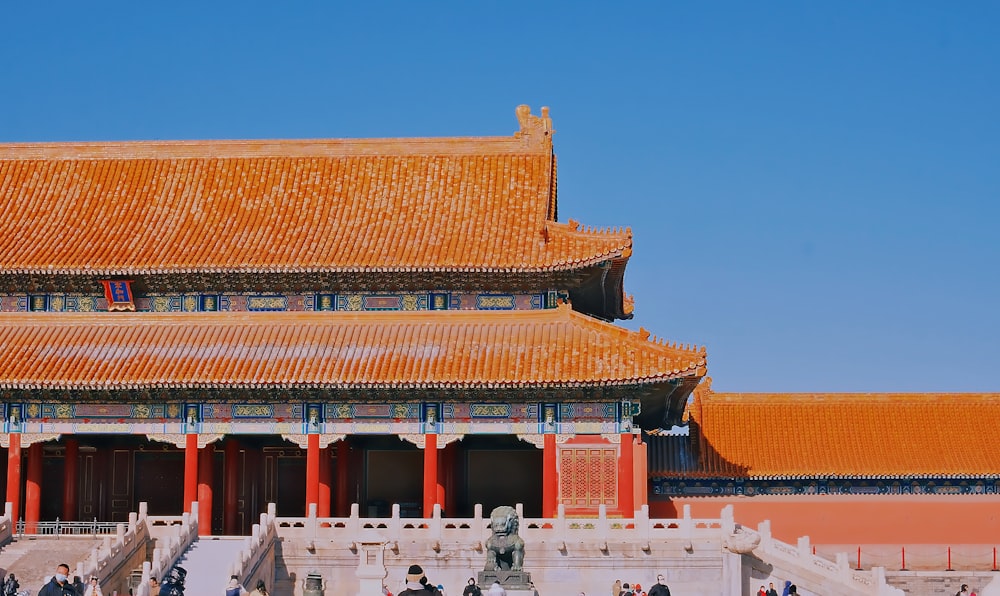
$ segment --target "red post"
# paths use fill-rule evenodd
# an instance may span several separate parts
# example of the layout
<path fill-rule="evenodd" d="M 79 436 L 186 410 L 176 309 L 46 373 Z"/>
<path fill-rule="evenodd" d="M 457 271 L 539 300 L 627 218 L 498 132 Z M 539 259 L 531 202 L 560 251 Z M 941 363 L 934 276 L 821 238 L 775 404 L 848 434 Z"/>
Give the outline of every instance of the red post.
<path fill-rule="evenodd" d="M 861 564 L 861 547 L 859 546 L 857 550 L 857 565 L 856 569 L 860 570 L 862 569 Z"/>
<path fill-rule="evenodd" d="M 951 559 L 951 550 L 950 545 L 947 549 L 947 567 L 946 571 L 953 571 Z"/>
<path fill-rule="evenodd" d="M 437 460 L 438 456 L 437 451 L 437 434 L 425 434 L 423 484 L 423 514 L 424 518 L 431 518 L 433 515 L 433 507 L 437 500 L 438 493 L 437 489 L 438 483 Z"/>
<path fill-rule="evenodd" d="M 618 490 L 619 502 L 619 508 L 625 518 L 633 518 L 635 513 L 634 502 L 634 487 L 633 434 L 624 432 L 620 437 L 619 482 Z"/>
<path fill-rule="evenodd" d="M 225 473 L 224 497 L 223 533 L 230 536 L 240 534 L 239 525 L 238 497 L 239 487 L 239 444 L 233 437 L 229 437 L 226 442 L 224 450 L 225 458 L 224 475 Z"/>
<path fill-rule="evenodd" d="M 901 548 L 901 570 L 904 571 L 906 570 L 905 553 L 905 546 Z"/>
<path fill-rule="evenodd" d="M 30 534 L 35 532 L 36 524 L 40 519 L 41 486 L 42 480 L 42 443 L 33 443 L 28 450 L 28 466 L 25 491 L 25 532 Z"/>
<path fill-rule="evenodd" d="M 306 482 L 306 514 L 308 515 L 310 505 L 316 504 L 318 510 L 319 496 L 319 434 L 307 434 Z"/>
<path fill-rule="evenodd" d="M 996 547 L 993 547 L 993 562 L 992 571 L 998 571 L 997 562 L 997 551 Z"/>
<path fill-rule="evenodd" d="M 349 515 L 350 499 L 349 493 L 350 447 L 346 440 L 345 438 L 337 443 L 337 453 L 336 462 L 337 468 L 336 491 L 335 495 L 336 501 L 336 505 L 335 509 L 337 517 L 346 517 Z"/>
<path fill-rule="evenodd" d="M 199 466 L 198 470 L 199 536 L 212 536 L 213 480 L 214 445 L 209 443 L 199 451 Z"/>
<path fill-rule="evenodd" d="M 184 497 L 183 510 L 186 513 L 190 513 L 192 509 L 191 504 L 198 499 L 198 447 L 197 434 L 186 434 L 185 454 L 184 481 L 183 493 Z"/>
<path fill-rule="evenodd" d="M 65 486 L 63 498 L 63 503 L 62 520 L 67 521 L 76 521 L 78 510 L 78 476 L 79 444 L 78 440 L 71 438 L 67 438 L 65 442 L 64 469 Z"/>
<path fill-rule="evenodd" d="M 20 434 L 14 433 L 10 433 L 9 438 L 7 478 L 6 501 L 12 503 L 12 516 L 15 521 L 19 519 L 20 511 L 20 495 L 22 455 L 20 441 Z"/>
<path fill-rule="evenodd" d="M 558 510 L 558 479 L 556 438 L 554 434 L 543 434 L 543 487 L 542 518 L 555 518 Z"/>
<path fill-rule="evenodd" d="M 331 513 L 330 456 L 330 447 L 320 448 L 319 476 L 318 517 L 330 517 Z"/>

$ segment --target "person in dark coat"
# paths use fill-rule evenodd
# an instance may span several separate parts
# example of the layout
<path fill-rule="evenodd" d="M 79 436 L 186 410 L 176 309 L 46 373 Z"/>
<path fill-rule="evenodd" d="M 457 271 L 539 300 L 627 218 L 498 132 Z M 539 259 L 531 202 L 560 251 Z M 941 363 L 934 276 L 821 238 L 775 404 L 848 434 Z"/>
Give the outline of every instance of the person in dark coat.
<path fill-rule="evenodd" d="M 54 576 L 39 591 L 37 596 L 80 596 L 76 589 L 69 580 L 69 573 L 70 569 L 68 564 L 63 563 L 58 565 Z"/>
<path fill-rule="evenodd" d="M 482 596 L 482 592 L 481 588 L 477 585 L 474 578 L 470 577 L 468 581 L 468 585 L 464 588 L 463 592 L 463 596 Z"/>
<path fill-rule="evenodd" d="M 399 592 L 398 596 L 441 596 L 440 591 L 435 588 L 427 579 L 422 569 L 419 565 L 414 564 L 409 567 L 406 576 L 406 587 L 403 591 Z"/>
<path fill-rule="evenodd" d="M 648 596 L 670 596 L 670 591 L 668 586 L 663 582 L 665 581 L 664 576 L 661 574 L 657 576 L 657 583 L 652 586 L 648 592 Z"/>

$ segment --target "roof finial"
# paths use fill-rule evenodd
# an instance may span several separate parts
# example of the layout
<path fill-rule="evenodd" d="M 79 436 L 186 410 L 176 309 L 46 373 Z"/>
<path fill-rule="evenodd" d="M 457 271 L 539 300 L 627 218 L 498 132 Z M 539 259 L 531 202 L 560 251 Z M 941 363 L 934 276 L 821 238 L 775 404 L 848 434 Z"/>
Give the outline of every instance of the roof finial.
<path fill-rule="evenodd" d="M 530 106 L 522 104 L 516 107 L 516 115 L 521 129 L 514 136 L 518 138 L 547 139 L 551 142 L 550 135 L 554 133 L 548 107 L 541 107 L 541 116 L 536 116 L 532 115 Z"/>

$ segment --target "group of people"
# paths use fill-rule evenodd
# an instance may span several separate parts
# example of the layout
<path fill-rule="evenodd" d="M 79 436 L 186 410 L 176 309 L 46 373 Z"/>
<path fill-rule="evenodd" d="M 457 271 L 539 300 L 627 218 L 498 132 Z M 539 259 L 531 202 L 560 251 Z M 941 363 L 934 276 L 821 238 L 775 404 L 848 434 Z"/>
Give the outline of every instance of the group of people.
<path fill-rule="evenodd" d="M 756 596 L 778 596 L 778 593 L 775 588 L 773 582 L 769 583 L 769 587 L 765 589 L 765 588 L 762 584 Z M 781 596 L 797 596 L 797 586 L 790 581 L 786 581 Z"/>
<path fill-rule="evenodd" d="M 270 596 L 263 579 L 258 580 L 254 590 L 250 593 L 242 586 L 237 575 L 231 575 L 230 579 L 225 591 L 225 596 Z"/>
<path fill-rule="evenodd" d="M 657 576 L 655 584 L 649 587 L 648 592 L 644 590 L 640 584 L 636 583 L 632 584 L 628 583 L 624 583 L 620 580 L 616 581 L 612 588 L 612 596 L 670 596 L 670 591 L 668 586 L 666 585 L 664 576 L 661 574 Z"/>

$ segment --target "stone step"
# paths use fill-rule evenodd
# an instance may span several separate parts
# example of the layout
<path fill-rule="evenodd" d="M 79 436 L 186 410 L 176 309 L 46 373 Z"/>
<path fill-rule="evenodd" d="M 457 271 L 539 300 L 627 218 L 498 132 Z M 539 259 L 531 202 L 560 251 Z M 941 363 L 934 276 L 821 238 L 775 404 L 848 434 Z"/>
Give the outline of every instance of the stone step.
<path fill-rule="evenodd" d="M 208 595 L 222 593 L 229 580 L 231 566 L 235 563 L 245 541 L 244 537 L 201 537 L 194 542 L 176 563 L 187 572 L 185 579 L 185 593 L 194 595 L 201 594 Z"/>
<path fill-rule="evenodd" d="M 71 574 L 75 572 L 78 563 L 89 560 L 94 549 L 103 545 L 103 538 L 69 536 L 56 537 L 27 537 L 17 538 L 0 550 L 0 570 L 5 578 L 12 572 L 20 583 L 22 589 L 29 589 L 33 593 L 43 585 L 46 577 L 53 575 L 58 564 L 65 563 L 71 567 Z"/>

